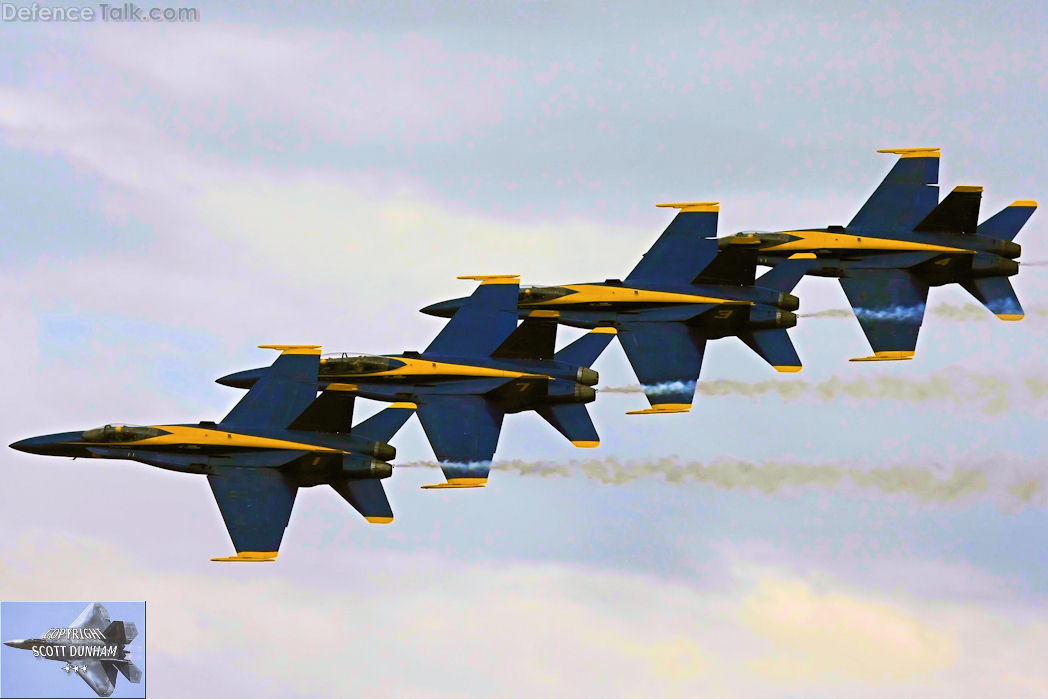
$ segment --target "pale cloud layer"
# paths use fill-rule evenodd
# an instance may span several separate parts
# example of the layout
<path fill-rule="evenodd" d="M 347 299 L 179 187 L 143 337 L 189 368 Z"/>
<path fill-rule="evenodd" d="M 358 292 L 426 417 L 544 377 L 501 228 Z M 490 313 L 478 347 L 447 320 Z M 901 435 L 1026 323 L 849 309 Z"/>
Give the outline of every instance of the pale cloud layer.
<path fill-rule="evenodd" d="M 242 689 L 269 696 L 335 696 L 346 690 L 411 696 L 577 694 L 587 696 L 695 696 L 767 695 L 782 690 L 813 696 L 946 696 L 985 692 L 1003 683 L 1013 696 L 1036 696 L 1048 683 L 1037 649 L 1048 639 L 1048 624 L 1040 611 L 957 605 L 806 579 L 771 569 L 736 568 L 733 592 L 697 588 L 683 581 L 554 564 L 463 565 L 426 554 L 389 555 L 359 551 L 342 562 L 325 560 L 323 575 L 276 576 L 280 562 L 262 570 L 232 567 L 181 573 L 150 566 L 98 541 L 35 530 L 2 545 L 3 593 L 6 598 L 46 599 L 65 594 L 72 577 L 82 597 L 123 598 L 152 589 L 148 609 L 150 687 L 178 687 L 185 678 L 171 676 L 171 667 L 195 667 L 221 655 L 226 672 L 238 674 Z"/>

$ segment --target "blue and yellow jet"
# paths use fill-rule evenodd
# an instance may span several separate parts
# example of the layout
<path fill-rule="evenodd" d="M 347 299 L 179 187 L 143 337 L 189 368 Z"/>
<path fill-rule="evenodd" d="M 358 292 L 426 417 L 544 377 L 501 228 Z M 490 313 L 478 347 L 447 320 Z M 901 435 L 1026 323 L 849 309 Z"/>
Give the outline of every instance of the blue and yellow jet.
<path fill-rule="evenodd" d="M 1018 200 L 982 223 L 978 223 L 982 191 L 981 186 L 957 186 L 940 202 L 938 198 L 939 148 L 908 148 L 877 151 L 900 155 L 893 168 L 848 225 L 769 232 L 744 232 L 720 241 L 724 247 L 750 242 L 758 247 L 760 264 L 775 265 L 798 253 L 812 253 L 818 258 L 807 274 L 839 278 L 844 291 L 875 354 L 851 361 L 904 360 L 913 358 L 919 330 L 922 323 L 930 286 L 958 283 L 1002 321 L 1019 321 L 1025 316 L 1008 278 L 1018 273 L 1021 247 L 1012 241 L 1037 207 L 1036 201 Z"/>
<path fill-rule="evenodd" d="M 589 368 L 615 335 L 615 328 L 599 327 L 559 351 L 555 351 L 557 324 L 551 314 L 535 313 L 517 327 L 518 276 L 514 275 L 459 277 L 482 281 L 473 295 L 469 297 L 424 352 L 406 352 L 394 355 L 337 355 L 322 359 L 317 379 L 321 387 L 339 385 L 364 398 L 412 404 L 447 480 L 425 488 L 481 487 L 486 484 L 505 414 L 534 410 L 577 447 L 598 447 L 599 438 L 585 405 L 596 398 L 597 372 Z M 251 369 L 217 379 L 222 384 L 246 389 L 260 379 L 262 369 Z"/>
<path fill-rule="evenodd" d="M 396 451 L 388 442 L 413 413 L 413 406 L 394 405 L 352 428 L 354 394 L 344 386 L 333 382 L 318 397 L 316 383 L 321 351 L 316 345 L 263 345 L 282 352 L 272 366 L 261 371 L 258 381 L 221 422 L 143 426 L 111 424 L 99 428 L 30 438 L 9 445 L 16 450 L 42 455 L 133 460 L 169 470 L 206 475 L 237 553 L 231 557 L 212 558 L 216 561 L 274 561 L 299 488 L 328 484 L 371 523 L 390 523 L 394 516 L 380 480 L 390 476 Z"/>
<path fill-rule="evenodd" d="M 719 208 L 717 202 L 658 204 L 680 210 L 663 233 L 624 280 L 523 288 L 518 294 L 518 314 L 526 318 L 542 316 L 579 328 L 614 328 L 651 406 L 629 414 L 677 413 L 690 411 L 706 344 L 708 340 L 735 335 L 780 372 L 798 372 L 803 367 L 785 329 L 795 326 L 799 299 L 789 293 L 807 270 L 809 259 L 792 260 L 756 279 L 757 246 L 745 241 L 719 250 L 716 236 Z M 454 313 L 464 304 L 461 298 L 429 305 L 421 312 L 445 317 Z"/>

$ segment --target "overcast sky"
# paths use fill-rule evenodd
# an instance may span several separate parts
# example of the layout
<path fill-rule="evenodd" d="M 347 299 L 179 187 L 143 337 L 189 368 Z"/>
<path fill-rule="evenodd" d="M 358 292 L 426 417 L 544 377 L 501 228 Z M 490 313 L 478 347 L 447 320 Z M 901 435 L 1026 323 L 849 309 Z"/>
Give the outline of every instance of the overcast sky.
<path fill-rule="evenodd" d="M 690 3 L 609 7 L 587 3 L 392 3 L 200 6 L 194 24 L 2 23 L 0 47 L 0 299 L 3 348 L 0 442 L 121 421 L 144 424 L 221 418 L 242 393 L 213 383 L 218 376 L 271 361 L 262 343 L 322 343 L 325 349 L 381 353 L 423 348 L 443 324 L 416 309 L 473 290 L 460 274 L 520 273 L 524 283 L 567 283 L 623 276 L 670 221 L 658 201 L 721 201 L 720 232 L 846 224 L 894 162 L 877 148 L 941 146 L 941 185 L 983 184 L 983 219 L 1015 199 L 1046 200 L 1046 11 L 1042 3 Z M 646 403 L 640 394 L 606 393 L 591 407 L 603 445 L 577 451 L 534 414 L 508 417 L 487 490 L 420 491 L 441 474 L 424 466 L 404 466 L 386 483 L 397 519 L 390 527 L 369 526 L 326 486 L 301 492 L 277 563 L 259 567 L 209 563 L 232 549 L 205 479 L 123 462 L 77 462 L 6 452 L 0 460 L 0 600 L 146 599 L 149 606 L 149 693 L 271 696 L 420 695 L 939 696 L 1048 693 L 1042 649 L 1048 644 L 1048 495 L 1046 473 L 1048 267 L 1034 265 L 1013 280 L 1028 314 L 1022 323 L 1000 323 L 957 288 L 934 288 L 914 362 L 852 364 L 870 350 L 854 318 L 803 318 L 792 334 L 806 369 L 782 378 L 733 337 L 710 343 L 695 408 L 689 415 L 625 416 Z M 798 286 L 803 312 L 846 308 L 838 282 L 814 278 Z M 414 419 L 395 440 L 401 465 L 433 460 Z M 617 343 L 597 363 L 603 387 L 635 382 Z M 1020 233 L 1024 262 L 1048 262 L 1041 212 Z"/>

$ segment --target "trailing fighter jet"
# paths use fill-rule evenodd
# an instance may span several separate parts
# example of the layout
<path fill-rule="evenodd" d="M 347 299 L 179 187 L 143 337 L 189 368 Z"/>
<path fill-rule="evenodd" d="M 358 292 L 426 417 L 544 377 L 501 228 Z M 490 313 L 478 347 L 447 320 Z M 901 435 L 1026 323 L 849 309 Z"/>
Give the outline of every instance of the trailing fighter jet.
<path fill-rule="evenodd" d="M 34 638 L 4 641 L 4 645 L 15 648 L 34 651 L 34 656 L 66 663 L 62 668 L 67 674 L 76 672 L 99 697 L 108 697 L 114 692 L 119 671 L 131 683 L 141 683 L 142 672 L 130 659 L 130 653 L 126 648 L 138 635 L 137 627 L 133 622 L 111 621 L 107 610 L 99 602 L 88 605 L 72 624 L 64 629 L 51 629 L 40 638 Z"/>
<path fill-rule="evenodd" d="M 786 330 L 795 325 L 799 300 L 789 292 L 806 272 L 809 259 L 792 260 L 756 279 L 757 252 L 754 245 L 733 245 L 719 251 L 716 233 L 720 205 L 712 202 L 659 204 L 658 206 L 680 209 L 667 228 L 624 280 L 610 279 L 603 282 L 522 288 L 517 299 L 521 317 L 546 316 L 564 324 L 582 328 L 615 327 L 621 344 L 648 398 L 651 407 L 628 414 L 686 413 L 691 407 L 707 340 L 735 335 L 780 372 L 797 372 L 803 368 Z M 445 317 L 457 312 L 465 300 L 455 299 L 423 307 L 422 313 Z"/>
<path fill-rule="evenodd" d="M 759 263 L 773 266 L 797 253 L 814 253 L 819 261 L 808 270 L 811 275 L 837 277 L 874 352 L 872 356 L 856 358 L 851 361 L 904 360 L 913 358 L 930 286 L 958 283 L 1002 321 L 1019 321 L 1025 316 L 1008 278 L 1018 273 L 1021 247 L 1012 241 L 1037 207 L 1037 202 L 1028 200 L 1016 201 L 979 225 L 978 221 L 982 186 L 957 186 L 939 203 L 938 178 L 940 151 L 937 147 L 879 150 L 901 156 L 886 177 L 847 226 L 770 232 L 744 232 L 720 241 L 724 247 L 750 242 L 759 249 Z"/>
<path fill-rule="evenodd" d="M 235 548 L 236 556 L 210 559 L 216 561 L 274 561 L 299 488 L 328 484 L 371 523 L 390 523 L 394 517 L 380 480 L 391 475 L 396 449 L 386 443 L 410 417 L 415 406 L 400 402 L 351 428 L 354 393 L 334 381 L 317 397 L 316 378 L 320 361 L 319 345 L 261 345 L 282 352 L 273 365 L 260 371 L 258 381 L 222 421 L 148 426 L 110 424 L 100 428 L 30 438 L 9 445 L 16 450 L 43 455 L 134 460 L 168 470 L 206 475 Z"/>
<path fill-rule="evenodd" d="M 407 352 L 396 355 L 343 355 L 327 357 L 319 364 L 319 386 L 343 385 L 363 398 L 416 403 L 418 416 L 447 481 L 423 488 L 481 487 L 485 486 L 505 414 L 534 410 L 577 447 L 597 447 L 599 438 L 584 404 L 594 401 L 598 373 L 589 368 L 615 335 L 614 328 L 599 328 L 555 352 L 557 321 L 539 314 L 517 325 L 518 276 L 512 275 L 459 277 L 482 281 L 472 296 L 468 298 L 423 353 Z M 262 371 L 254 368 L 219 378 L 218 383 L 241 388 L 252 387 Z"/>

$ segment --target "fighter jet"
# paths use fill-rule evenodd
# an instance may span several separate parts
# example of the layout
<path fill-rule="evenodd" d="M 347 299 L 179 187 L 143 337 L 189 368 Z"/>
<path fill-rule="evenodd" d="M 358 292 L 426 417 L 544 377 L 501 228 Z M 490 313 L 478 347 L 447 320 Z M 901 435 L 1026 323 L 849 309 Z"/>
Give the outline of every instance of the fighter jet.
<path fill-rule="evenodd" d="M 759 248 L 759 263 L 772 266 L 798 253 L 814 253 L 818 259 L 807 274 L 838 278 L 874 353 L 851 361 L 900 360 L 913 359 L 930 287 L 958 283 L 1002 321 L 1019 321 L 1025 316 L 1008 278 L 1018 273 L 1021 247 L 1012 241 L 1037 207 L 1035 200 L 1016 201 L 979 225 L 982 186 L 957 186 L 940 203 L 938 197 L 939 148 L 878 150 L 900 156 L 893 168 L 848 225 L 769 232 L 744 232 L 720 241 L 724 247 L 750 242 Z"/>
<path fill-rule="evenodd" d="M 43 455 L 134 460 L 168 470 L 206 475 L 237 554 L 210 559 L 214 561 L 274 561 L 299 488 L 328 484 L 372 524 L 390 523 L 394 517 L 380 480 L 391 476 L 396 449 L 387 443 L 412 414 L 415 405 L 399 402 L 352 428 L 354 394 L 346 385 L 331 381 L 318 397 L 316 383 L 321 351 L 318 345 L 261 345 L 282 352 L 273 365 L 260 371 L 258 382 L 222 421 L 148 426 L 110 424 L 100 428 L 35 437 L 9 445 L 16 450 Z"/>
<path fill-rule="evenodd" d="M 518 277 L 514 275 L 464 276 L 482 282 L 425 350 L 392 355 L 334 355 L 321 360 L 317 378 L 320 386 L 340 385 L 364 398 L 412 403 L 447 480 L 424 488 L 484 487 L 487 480 L 505 414 L 534 410 L 577 447 L 588 448 L 599 445 L 599 438 L 584 404 L 594 401 L 598 373 L 589 368 L 615 335 L 615 328 L 601 326 L 561 350 L 555 351 L 557 324 L 548 314 L 538 313 L 517 326 Z M 259 368 L 220 377 L 218 383 L 243 388 L 254 386 L 261 376 Z"/>
<path fill-rule="evenodd" d="M 523 288 L 518 295 L 518 314 L 524 317 L 545 315 L 567 325 L 583 328 L 614 328 L 651 406 L 628 414 L 684 413 L 690 410 L 707 340 L 735 335 L 779 372 L 797 372 L 803 368 L 786 330 L 796 324 L 797 297 L 789 293 L 804 274 L 810 259 L 792 260 L 756 279 L 757 247 L 746 243 L 719 249 L 716 236 L 720 204 L 713 202 L 657 204 L 680 210 L 663 233 L 624 280 L 610 279 L 601 282 Z M 455 299 L 423 307 L 422 313 L 445 317 L 457 312 L 465 300 Z"/>
<path fill-rule="evenodd" d="M 130 683 L 141 683 L 142 671 L 130 660 L 130 652 L 124 647 L 132 643 L 138 633 L 136 626 L 133 622 L 111 621 L 106 609 L 99 602 L 88 605 L 69 627 L 62 629 L 51 629 L 40 637 L 34 638 L 4 641 L 5 645 L 18 649 L 33 650 L 34 656 L 65 663 L 62 669 L 68 674 L 73 673 L 78 674 L 99 697 L 109 697 L 115 690 L 118 670 Z"/>

